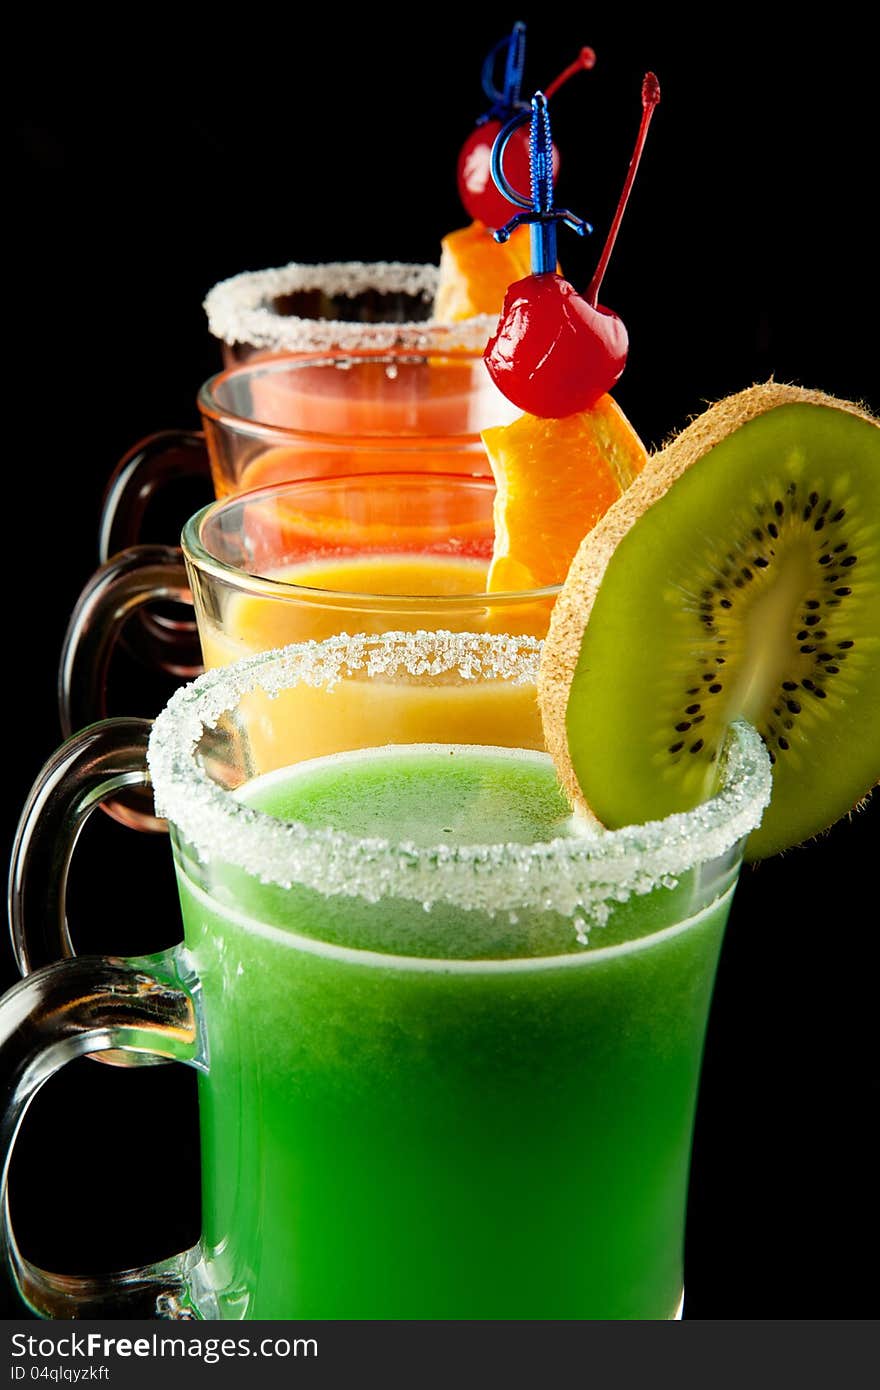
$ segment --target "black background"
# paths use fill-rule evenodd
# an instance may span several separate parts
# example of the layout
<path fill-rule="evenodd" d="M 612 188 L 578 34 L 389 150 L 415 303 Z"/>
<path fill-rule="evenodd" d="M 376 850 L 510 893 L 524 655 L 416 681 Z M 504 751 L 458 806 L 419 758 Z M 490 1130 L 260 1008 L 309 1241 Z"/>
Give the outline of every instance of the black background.
<path fill-rule="evenodd" d="M 188 37 L 154 10 L 115 28 L 89 20 L 21 23 L 12 58 L 14 140 L 7 181 L 6 335 L 14 356 L 5 378 L 6 604 L 4 860 L 28 785 L 59 739 L 53 682 L 69 608 L 94 565 L 100 495 L 115 461 L 134 440 L 157 428 L 196 424 L 195 389 L 220 363 L 200 306 L 211 284 L 242 269 L 333 258 L 436 260 L 440 235 L 465 221 L 454 185 L 454 158 L 482 104 L 478 73 L 483 54 L 519 17 L 529 22 L 527 88 L 545 83 L 590 42 L 600 61 L 554 98 L 554 133 L 563 155 L 557 198 L 597 225 L 590 246 L 563 235 L 560 256 L 572 281 L 585 286 L 618 195 L 638 121 L 641 74 L 655 68 L 664 94 L 602 298 L 630 328 L 630 363 L 615 395 L 645 439 L 656 446 L 708 401 L 771 375 L 877 405 L 876 115 L 872 41 L 851 6 L 835 5 L 826 26 L 803 26 L 788 9 L 719 11 L 710 28 L 676 16 L 644 22 L 627 11 L 584 18 L 484 4 L 419 13 L 248 13 Z M 877 903 L 867 872 L 880 820 L 877 806 L 810 847 L 744 873 L 728 933 L 709 1034 L 693 1167 L 686 1270 L 689 1318 L 858 1318 L 876 1311 L 871 1285 L 876 1226 L 872 1113 Z M 31 1108 L 13 1163 L 13 1210 L 25 1253 L 50 1267 L 79 1272 L 158 1258 L 198 1236 L 198 1166 L 193 1077 L 178 1068 L 124 1073 L 83 1061 L 49 1084 Z M 86 833 L 73 884 L 74 935 L 80 947 L 133 953 L 169 945 L 179 933 L 166 846 L 99 819 Z M 156 712 L 156 691 L 130 672 L 123 712 Z M 15 978 L 9 949 L 2 949 L 3 986 Z"/>

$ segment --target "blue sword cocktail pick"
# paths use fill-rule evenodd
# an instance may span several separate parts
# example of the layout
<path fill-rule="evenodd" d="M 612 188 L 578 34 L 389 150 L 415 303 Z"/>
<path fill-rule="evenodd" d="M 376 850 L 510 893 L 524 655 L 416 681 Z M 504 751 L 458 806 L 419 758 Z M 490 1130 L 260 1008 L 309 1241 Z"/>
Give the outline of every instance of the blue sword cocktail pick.
<path fill-rule="evenodd" d="M 520 97 L 525 64 L 526 26 L 523 22 L 515 22 L 511 33 L 494 46 L 484 61 L 482 72 L 482 88 L 493 106 L 479 119 L 478 124 L 482 124 L 491 119 L 507 119 L 512 111 L 520 111 L 527 107 Z M 505 50 L 505 65 L 503 89 L 499 90 L 495 84 L 495 71 L 498 55 Z"/>
<path fill-rule="evenodd" d="M 530 224 L 532 273 L 555 272 L 557 267 L 556 234 L 557 224 L 563 222 L 580 236 L 593 232 L 592 226 L 568 210 L 554 208 L 553 149 L 548 104 L 544 93 L 538 92 L 531 98 L 530 110 L 517 113 L 501 130 L 493 146 L 490 166 L 493 179 L 500 192 L 514 205 L 523 209 L 492 234 L 497 242 L 505 242 L 519 225 Z M 511 186 L 504 173 L 503 164 L 505 150 L 511 137 L 526 121 L 530 121 L 530 150 L 531 198 L 527 197 Z"/>

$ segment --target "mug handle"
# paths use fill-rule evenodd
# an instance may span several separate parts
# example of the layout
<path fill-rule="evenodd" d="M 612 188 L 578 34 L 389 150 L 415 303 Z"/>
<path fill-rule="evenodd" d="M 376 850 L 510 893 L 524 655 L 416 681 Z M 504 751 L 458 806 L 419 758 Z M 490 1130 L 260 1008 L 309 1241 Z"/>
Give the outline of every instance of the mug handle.
<path fill-rule="evenodd" d="M 145 719 L 114 719 L 97 724 L 68 739 L 42 767 L 23 807 L 14 839 L 8 876 L 8 912 L 13 949 L 19 970 L 24 976 L 61 959 L 75 956 L 66 915 L 67 878 L 74 849 L 87 820 L 95 808 L 124 788 L 150 788 L 145 756 L 152 723 Z M 153 1062 L 153 1058 L 113 1054 L 113 1060 L 126 1064 Z M 165 829 L 165 823 L 150 816 L 150 829 Z"/>
<path fill-rule="evenodd" d="M 160 431 L 139 441 L 123 457 L 112 473 L 105 491 L 99 528 L 99 559 L 102 564 L 119 551 L 142 542 L 141 530 L 147 509 L 151 502 L 171 484 L 184 480 L 203 479 L 210 484 L 211 472 L 205 437 L 201 431 Z"/>
<path fill-rule="evenodd" d="M 107 718 L 106 682 L 111 658 L 127 621 L 145 605 L 157 599 L 192 605 L 192 597 L 182 553 L 177 547 L 137 546 L 121 552 L 95 572 L 85 586 L 73 610 L 63 642 L 58 678 L 59 717 L 64 738 Z M 137 794 L 104 802 L 104 809 L 123 824 L 146 830 L 164 829 L 151 812 L 151 800 Z M 186 680 L 200 673 L 201 666 L 173 664 L 165 668 L 178 677 Z"/>
<path fill-rule="evenodd" d="M 13 987 L 0 1002 L 0 1151 L 2 1166 L 0 1181 L 0 1255 L 22 1298 L 32 1311 L 45 1318 L 156 1317 L 188 1319 L 212 1315 L 197 1307 L 193 1290 L 201 1257 L 199 1246 L 160 1263 L 97 1277 L 52 1274 L 32 1264 L 20 1252 L 11 1227 L 8 1182 L 12 1148 L 25 1112 L 36 1091 L 67 1062 L 82 1055 L 98 1055 L 110 1048 L 140 1056 L 180 1061 L 204 1069 L 203 1051 L 194 996 L 198 982 L 187 977 L 174 950 L 157 956 L 126 961 L 109 957 L 82 957 L 49 965 Z"/>
<path fill-rule="evenodd" d="M 67 740 L 45 764 L 32 787 L 21 815 L 14 840 L 8 877 L 8 911 L 13 950 L 20 973 L 26 977 L 64 958 L 76 958 L 66 916 L 67 881 L 72 856 L 83 827 L 93 811 L 124 788 L 150 789 L 145 755 L 152 723 L 144 719 L 115 719 L 96 724 Z M 163 1055 L 113 1048 L 95 1053 L 97 1061 L 120 1067 L 159 1065 L 166 1060 Z M 145 815 L 143 828 L 166 829 L 166 823 Z"/>
<path fill-rule="evenodd" d="M 99 527 L 99 560 L 102 565 L 119 552 L 143 543 L 142 530 L 148 507 L 174 484 L 202 480 L 208 484 L 206 502 L 212 494 L 210 462 L 204 434 L 198 431 L 160 431 L 139 441 L 120 461 L 110 478 L 104 496 Z M 199 661 L 197 629 L 192 619 L 144 610 L 123 639 L 125 646 L 138 658 L 173 675 L 184 666 L 191 667 Z"/>

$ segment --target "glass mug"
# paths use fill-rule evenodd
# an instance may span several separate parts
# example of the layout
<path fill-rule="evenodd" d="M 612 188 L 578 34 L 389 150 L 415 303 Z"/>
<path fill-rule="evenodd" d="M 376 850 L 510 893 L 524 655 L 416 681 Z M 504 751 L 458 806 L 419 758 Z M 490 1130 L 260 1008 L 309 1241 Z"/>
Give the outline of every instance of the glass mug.
<path fill-rule="evenodd" d="M 228 497 L 196 512 L 183 529 L 181 551 L 167 547 L 131 547 L 103 566 L 86 586 L 71 616 L 62 654 L 59 681 L 62 728 L 65 736 L 107 715 L 105 691 L 107 669 L 115 645 L 134 610 L 159 598 L 193 604 L 205 666 L 214 667 L 269 648 L 341 633 L 445 628 L 544 636 L 559 586 L 505 594 L 484 592 L 493 545 L 495 484 L 489 479 L 420 472 L 302 480 Z M 528 710 L 528 725 L 537 731 L 537 710 Z"/>
<path fill-rule="evenodd" d="M 386 357 L 388 367 L 407 364 L 406 385 L 411 394 L 418 383 L 434 376 L 449 356 L 471 362 L 474 379 L 462 389 L 491 395 L 489 377 L 478 369 L 480 354 L 496 326 L 496 316 L 481 315 L 453 324 L 436 320 L 431 313 L 439 282 L 439 270 L 435 265 L 393 262 L 339 262 L 311 264 L 293 262 L 285 266 L 239 274 L 215 285 L 204 300 L 210 331 L 221 342 L 225 368 L 265 357 L 309 358 L 312 363 L 351 364 L 357 381 L 360 361 Z M 198 403 L 205 416 L 206 432 L 164 430 L 137 443 L 118 465 L 109 484 L 99 536 L 99 557 L 102 562 L 139 538 L 147 504 L 176 478 L 211 476 L 207 445 L 216 447 L 217 495 L 236 489 L 239 450 L 247 458 L 258 453 L 266 438 L 258 430 L 247 440 L 235 418 L 248 388 L 220 373 L 201 388 Z M 298 410 L 291 395 L 285 418 L 253 416 L 261 424 L 319 436 L 340 434 L 339 422 L 302 417 L 309 407 L 301 390 Z M 275 437 L 265 447 L 287 448 L 291 478 L 311 472 L 323 442 Z M 406 433 L 436 434 L 435 421 L 411 420 Z M 476 412 L 470 433 L 496 421 Z M 225 411 L 236 439 L 224 440 Z M 247 409 L 260 410 L 259 385 Z M 297 453 L 308 457 L 306 472 L 297 466 Z M 375 457 L 359 471 L 377 471 Z M 452 421 L 453 432 L 460 433 L 460 422 Z M 320 376 L 313 371 L 308 376 L 317 383 Z"/>
<path fill-rule="evenodd" d="M 171 485 L 208 484 L 209 477 L 217 497 L 293 479 L 358 473 L 433 472 L 488 476 L 491 472 L 480 437 L 481 429 L 509 421 L 517 413 L 494 386 L 478 351 L 448 348 L 441 354 L 365 350 L 256 359 L 218 374 L 202 385 L 197 398 L 204 432 L 162 432 L 140 442 L 119 464 L 106 489 L 99 531 L 99 555 L 102 563 L 140 541 L 149 507 L 168 501 Z M 149 661 L 158 661 L 167 669 L 194 666 L 196 645 L 191 621 L 176 612 L 145 613 L 129 638 Z"/>
<path fill-rule="evenodd" d="M 720 945 L 744 844 L 769 798 L 770 768 L 758 735 L 742 724 L 731 735 L 716 796 L 694 812 L 598 836 L 572 825 L 545 753 L 465 747 L 453 712 L 457 696 L 477 686 L 532 687 L 541 644 L 508 634 L 416 633 L 326 639 L 260 655 L 206 674 L 174 696 L 149 735 L 148 762 L 158 810 L 168 817 L 184 924 L 184 945 L 150 959 L 78 958 L 44 968 L 11 990 L 0 1006 L 0 1057 L 7 1101 L 3 1135 L 7 1152 L 33 1091 L 70 1057 L 115 1048 L 138 1058 L 180 1060 L 198 1069 L 204 1225 L 199 1246 L 159 1265 L 97 1280 L 52 1275 L 29 1264 L 16 1247 L 3 1201 L 4 1242 L 14 1277 L 31 1309 L 49 1318 L 118 1315 L 291 1319 L 666 1319 L 681 1315 L 683 1235 L 690 1147 L 704 1033 Z M 261 704 L 304 687 L 329 705 L 353 686 L 376 690 L 359 704 L 362 751 L 287 767 L 283 728 L 271 753 Z M 76 756 L 63 750 L 37 785 L 20 833 L 26 849 L 65 875 L 72 841 L 63 805 L 80 794 L 58 770 Z M 439 698 L 433 748 L 389 745 L 381 687 L 405 682 L 414 701 Z M 77 738 L 102 740 L 105 778 L 148 778 L 141 748 L 147 725 L 113 720 Z M 515 771 L 530 799 L 537 777 L 556 809 L 539 835 L 502 821 Z M 444 839 L 459 815 L 477 838 Z"/>
<path fill-rule="evenodd" d="M 99 549 L 101 560 L 140 540 L 147 508 L 174 482 L 209 478 L 218 497 L 275 482 L 340 473 L 406 471 L 461 472 L 485 476 L 491 473 L 479 435 L 482 429 L 509 421 L 518 413 L 493 385 L 479 350 L 449 347 L 442 350 L 367 349 L 255 358 L 216 374 L 201 386 L 197 399 L 203 431 L 164 431 L 139 442 L 121 461 L 108 483 L 100 524 Z"/>

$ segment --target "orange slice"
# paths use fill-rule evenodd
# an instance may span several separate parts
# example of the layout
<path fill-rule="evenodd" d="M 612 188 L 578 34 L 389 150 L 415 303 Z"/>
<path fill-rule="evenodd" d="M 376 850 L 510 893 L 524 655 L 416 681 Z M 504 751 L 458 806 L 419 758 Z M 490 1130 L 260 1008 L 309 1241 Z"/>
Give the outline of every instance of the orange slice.
<path fill-rule="evenodd" d="M 497 243 L 482 223 L 475 220 L 470 226 L 451 232 L 441 242 L 440 278 L 434 308 L 434 317 L 444 322 L 457 322 L 479 314 L 500 314 L 508 286 L 531 272 L 529 228 L 521 227 L 514 231 L 507 242 Z"/>
<path fill-rule="evenodd" d="M 647 458 L 645 447 L 616 403 L 606 394 L 588 411 L 561 418 L 539 418 L 526 413 L 510 424 L 485 430 L 482 434 L 497 486 L 494 510 L 495 541 L 487 588 L 490 593 L 562 584 L 581 541 L 643 468 Z"/>

